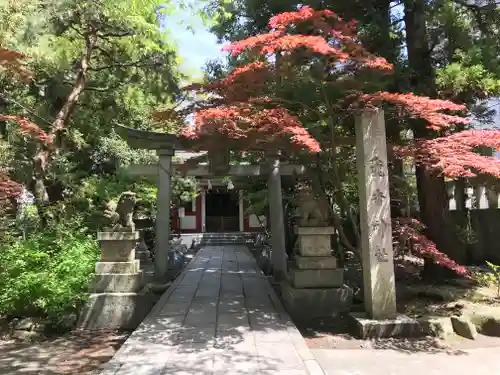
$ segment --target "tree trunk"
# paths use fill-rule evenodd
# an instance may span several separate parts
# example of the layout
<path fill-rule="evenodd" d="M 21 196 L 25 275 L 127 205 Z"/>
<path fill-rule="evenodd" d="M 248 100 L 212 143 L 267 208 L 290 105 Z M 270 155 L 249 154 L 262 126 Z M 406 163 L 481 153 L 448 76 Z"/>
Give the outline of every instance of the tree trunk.
<path fill-rule="evenodd" d="M 431 240 L 435 242 L 439 250 L 448 255 L 460 264 L 465 260 L 462 256 L 461 243 L 458 238 L 453 220 L 449 212 L 447 195 L 443 177 L 436 173 L 428 171 L 425 167 L 416 165 L 416 176 L 421 220 L 426 227 L 426 233 Z M 410 79 L 410 85 L 415 92 L 427 95 L 431 97 L 437 97 L 434 73 L 432 64 L 425 18 L 425 0 L 404 0 L 405 12 L 404 18 L 406 29 L 406 38 L 408 54 L 408 62 L 411 70 Z M 414 138 L 420 139 L 437 137 L 436 133 L 426 128 L 424 123 L 420 121 L 413 121 Z M 426 259 L 424 275 L 434 279 L 444 276 L 443 268 L 432 266 L 430 260 Z"/>
<path fill-rule="evenodd" d="M 391 0 L 375 0 L 372 4 L 377 11 L 368 13 L 369 23 L 374 25 L 374 31 L 364 43 L 368 50 L 373 53 L 383 57 L 389 62 L 393 64 L 398 64 L 399 47 L 396 40 L 391 36 L 392 30 L 392 23 L 390 10 L 391 4 Z M 402 159 L 393 157 L 389 159 L 390 164 L 389 169 L 389 176 L 391 191 L 391 217 L 399 217 L 403 216 L 403 202 L 404 198 L 401 192 L 402 184 L 404 181 L 404 171 Z M 386 119 L 386 131 L 389 147 L 401 144 L 401 129 L 398 123 L 391 122 Z M 398 77 L 394 75 L 394 79 L 389 85 L 388 90 L 396 92 L 400 90 Z M 389 149 L 389 155 L 393 154 L 392 149 Z"/>
<path fill-rule="evenodd" d="M 61 133 L 65 128 L 82 92 L 84 91 L 87 81 L 88 75 L 88 71 L 92 53 L 96 42 L 96 30 L 90 27 L 85 35 L 85 49 L 82 55 L 78 72 L 73 86 L 63 105 L 57 114 L 51 126 L 49 135 L 53 137 L 54 143 L 48 147 L 40 146 L 32 159 L 33 169 L 33 191 L 38 212 L 43 226 L 47 225 L 49 217 L 48 218 L 47 206 L 51 201 L 48 193 L 46 184 L 47 174 L 47 167 L 54 152 L 57 152 L 57 142 L 60 142 Z"/>

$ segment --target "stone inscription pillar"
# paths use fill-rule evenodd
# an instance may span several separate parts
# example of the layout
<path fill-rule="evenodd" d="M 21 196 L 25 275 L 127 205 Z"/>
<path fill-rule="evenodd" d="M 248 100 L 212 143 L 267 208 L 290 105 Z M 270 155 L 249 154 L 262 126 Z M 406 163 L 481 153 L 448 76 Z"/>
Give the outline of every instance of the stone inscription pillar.
<path fill-rule="evenodd" d="M 154 280 L 159 283 L 165 283 L 168 270 L 168 258 L 170 243 L 170 224 L 171 188 L 172 158 L 175 150 L 167 149 L 157 151 L 159 158 L 158 166 L 157 201 L 156 232 L 155 258 L 154 269 Z"/>
<path fill-rule="evenodd" d="M 279 155 L 275 155 L 269 158 L 270 166 L 270 171 L 268 181 L 268 194 L 270 213 L 270 215 L 272 251 L 271 260 L 274 272 L 274 276 L 277 281 L 280 281 L 286 278 L 287 272 L 286 250 L 285 243 L 284 221 L 282 199 L 281 180 Z"/>
<path fill-rule="evenodd" d="M 359 183 L 360 207 L 360 220 L 364 289 L 364 301 L 367 314 L 373 319 L 388 319 L 396 317 L 396 302 L 393 257 L 389 188 L 385 126 L 383 110 L 367 110 L 360 116 L 356 118 L 356 155 Z"/>

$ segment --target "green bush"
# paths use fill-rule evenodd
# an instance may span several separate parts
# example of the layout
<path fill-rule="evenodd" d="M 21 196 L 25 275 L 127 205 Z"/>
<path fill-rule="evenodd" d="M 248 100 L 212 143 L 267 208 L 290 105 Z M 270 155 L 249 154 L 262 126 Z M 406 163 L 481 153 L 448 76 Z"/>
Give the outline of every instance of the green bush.
<path fill-rule="evenodd" d="M 75 317 L 79 307 L 84 300 L 90 278 L 99 254 L 97 241 L 83 230 L 74 229 L 79 226 L 74 225 L 60 225 L 41 232 L 30 233 L 26 240 L 12 240 L 0 246 L 0 316 L 11 318 L 35 317 L 46 319 L 55 327 L 59 327 L 71 317 Z"/>
<path fill-rule="evenodd" d="M 489 286 L 494 286 L 496 289 L 496 297 L 500 299 L 500 265 L 496 265 L 490 262 L 486 261 L 487 264 L 492 272 L 478 272 L 473 275 L 476 280 L 482 285 Z"/>

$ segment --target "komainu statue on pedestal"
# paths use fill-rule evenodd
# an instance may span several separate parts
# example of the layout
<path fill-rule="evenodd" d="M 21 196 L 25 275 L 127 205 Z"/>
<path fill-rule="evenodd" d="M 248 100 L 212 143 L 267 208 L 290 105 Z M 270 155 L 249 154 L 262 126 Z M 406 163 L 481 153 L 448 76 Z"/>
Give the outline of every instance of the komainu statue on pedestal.
<path fill-rule="evenodd" d="M 297 213 L 298 219 L 298 227 L 324 227 L 328 226 L 328 202 L 315 196 L 312 190 L 309 186 L 300 186 L 299 188 Z"/>
<path fill-rule="evenodd" d="M 135 232 L 135 224 L 133 220 L 134 209 L 136 204 L 136 194 L 132 192 L 125 192 L 121 194 L 121 195 L 116 206 L 111 202 L 109 202 L 104 212 L 104 216 L 109 219 L 110 219 L 113 225 L 111 228 L 107 228 L 107 230 L 115 232 Z"/>

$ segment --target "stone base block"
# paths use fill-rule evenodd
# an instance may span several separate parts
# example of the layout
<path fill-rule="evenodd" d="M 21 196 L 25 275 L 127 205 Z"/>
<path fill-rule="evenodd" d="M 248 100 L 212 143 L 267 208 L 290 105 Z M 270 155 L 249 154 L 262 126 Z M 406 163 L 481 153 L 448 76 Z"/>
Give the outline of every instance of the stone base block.
<path fill-rule="evenodd" d="M 317 236 L 299 236 L 298 241 L 298 250 L 300 255 L 306 257 L 320 257 L 331 256 L 332 253 L 330 236 L 319 235 Z"/>
<path fill-rule="evenodd" d="M 331 237 L 334 232 L 334 228 L 326 227 L 297 227 L 295 231 L 298 236 L 297 243 L 298 241 L 298 250 L 301 256 L 313 256 L 317 257 L 322 256 L 330 256 L 332 252 L 331 247 Z"/>
<path fill-rule="evenodd" d="M 183 252 L 173 249 L 175 250 L 172 250 L 168 251 L 168 265 L 169 269 L 175 269 L 183 265 L 184 263 L 184 257 L 185 257 Z"/>
<path fill-rule="evenodd" d="M 295 256 L 295 264 L 298 269 L 337 269 L 338 267 L 337 260 L 338 259 L 332 256 L 318 257 L 311 257 Z"/>
<path fill-rule="evenodd" d="M 137 250 L 136 248 L 135 254 L 135 258 L 138 260 L 140 260 L 141 264 L 153 264 L 153 262 L 151 258 L 148 250 Z"/>
<path fill-rule="evenodd" d="M 394 319 L 376 320 L 368 318 L 365 313 L 351 313 L 350 316 L 353 319 L 356 333 L 359 337 L 364 339 L 369 338 L 409 338 L 426 336 L 429 332 L 429 330 L 423 322 L 416 319 L 410 318 L 404 315 L 397 315 Z"/>
<path fill-rule="evenodd" d="M 140 270 L 140 261 L 138 260 L 127 262 L 96 262 L 95 273 L 98 274 L 137 274 Z"/>
<path fill-rule="evenodd" d="M 281 283 L 281 292 L 284 303 L 289 313 L 296 319 L 303 320 L 307 320 L 319 318 L 324 318 L 337 315 L 349 311 L 352 304 L 352 299 L 353 293 L 352 289 L 344 285 L 339 288 L 311 289 L 299 289 L 295 288 L 287 282 Z"/>
<path fill-rule="evenodd" d="M 318 269 L 316 270 L 291 268 L 291 275 L 292 285 L 296 288 L 337 288 L 343 286 L 344 276 L 344 269 Z"/>
<path fill-rule="evenodd" d="M 330 236 L 334 234 L 335 232 L 335 228 L 331 227 L 301 227 L 299 226 L 295 228 L 295 233 L 298 235 L 326 235 Z"/>
<path fill-rule="evenodd" d="M 97 330 L 136 329 L 152 308 L 154 301 L 148 293 L 101 293 L 97 294 L 91 294 L 79 317 L 78 328 L 89 330 Z"/>
<path fill-rule="evenodd" d="M 154 271 L 153 267 L 147 267 L 143 269 L 143 285 L 153 282 L 154 278 Z"/>
<path fill-rule="evenodd" d="M 135 250 L 137 242 L 139 238 L 139 232 L 135 231 L 136 232 L 98 232 L 98 240 L 100 244 L 101 252 L 101 261 L 106 262 L 123 262 L 135 260 Z"/>
<path fill-rule="evenodd" d="M 134 274 L 95 274 L 89 290 L 93 293 L 132 293 L 140 291 L 143 285 L 143 272 L 138 272 Z"/>

